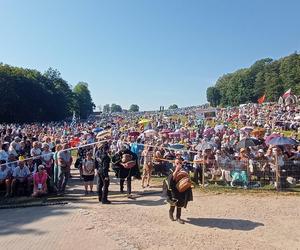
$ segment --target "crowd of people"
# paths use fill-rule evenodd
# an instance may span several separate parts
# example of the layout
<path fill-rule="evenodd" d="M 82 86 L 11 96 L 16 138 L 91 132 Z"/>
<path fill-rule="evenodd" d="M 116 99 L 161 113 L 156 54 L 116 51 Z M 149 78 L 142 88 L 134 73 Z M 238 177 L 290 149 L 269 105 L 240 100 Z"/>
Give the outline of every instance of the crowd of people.
<path fill-rule="evenodd" d="M 270 185 L 283 187 L 299 183 L 300 175 L 300 148 L 297 141 L 300 130 L 300 110 L 297 104 L 286 105 L 273 103 L 261 104 L 249 104 L 231 108 L 213 109 L 201 106 L 170 111 L 109 114 L 104 114 L 84 122 L 80 121 L 71 125 L 67 123 L 0 124 L 0 188 L 5 196 L 26 195 L 41 196 L 49 193 L 64 194 L 70 175 L 71 166 L 77 168 L 85 188 L 85 195 L 94 192 L 94 177 L 98 174 L 98 195 L 100 203 L 108 203 L 109 171 L 112 170 L 120 180 L 120 192 L 124 192 L 125 181 L 127 188 L 127 195 L 131 199 L 131 181 L 133 176 L 140 180 L 142 188 L 151 187 L 151 175 L 169 176 L 175 171 L 179 161 L 185 171 L 190 174 L 195 185 L 207 185 L 211 183 L 221 183 L 231 186 L 240 186 L 247 188 Z"/>

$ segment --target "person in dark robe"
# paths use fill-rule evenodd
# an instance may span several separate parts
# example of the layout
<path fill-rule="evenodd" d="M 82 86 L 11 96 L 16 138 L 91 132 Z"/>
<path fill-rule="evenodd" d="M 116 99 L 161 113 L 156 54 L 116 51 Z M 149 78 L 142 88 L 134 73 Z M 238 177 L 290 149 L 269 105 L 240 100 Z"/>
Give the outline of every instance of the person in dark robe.
<path fill-rule="evenodd" d="M 131 194 L 131 185 L 132 177 L 136 177 L 137 179 L 141 179 L 141 176 L 138 164 L 138 159 L 137 155 L 130 150 L 128 148 L 126 145 L 123 145 L 120 151 L 118 152 L 112 157 L 113 169 L 115 171 L 117 179 L 118 178 L 120 178 L 120 192 L 124 194 L 124 187 L 125 181 L 126 179 L 127 189 L 127 194 L 128 198 L 132 199 L 133 198 Z M 124 155 L 130 156 L 130 161 L 135 161 L 135 166 L 131 168 L 125 168 L 123 165 L 127 163 L 122 161 Z"/>
<path fill-rule="evenodd" d="M 98 196 L 99 202 L 102 202 L 102 204 L 108 204 L 112 203 L 108 200 L 108 190 L 110 182 L 109 177 L 109 170 L 111 159 L 108 153 L 109 149 L 109 146 L 106 142 L 102 147 L 96 150 L 95 154 L 96 166 L 98 174 Z"/>
<path fill-rule="evenodd" d="M 168 177 L 165 181 L 164 186 L 165 191 L 166 189 L 167 200 L 170 205 L 169 213 L 169 217 L 171 221 L 176 221 L 180 223 L 180 224 L 184 224 L 184 222 L 181 218 L 181 212 L 183 207 L 186 208 L 188 203 L 188 202 L 193 200 L 192 189 L 190 188 L 183 192 L 179 192 L 177 188 L 177 183 L 176 178 L 177 174 L 183 170 L 183 159 L 181 158 L 176 158 L 175 163 L 175 170 Z M 174 215 L 175 209 L 176 207 L 176 219 L 174 219 Z"/>

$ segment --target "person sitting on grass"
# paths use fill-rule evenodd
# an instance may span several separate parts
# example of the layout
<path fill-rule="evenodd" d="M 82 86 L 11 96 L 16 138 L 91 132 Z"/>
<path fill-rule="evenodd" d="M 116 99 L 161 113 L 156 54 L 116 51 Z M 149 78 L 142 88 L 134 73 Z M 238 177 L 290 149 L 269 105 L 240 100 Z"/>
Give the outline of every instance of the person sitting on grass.
<path fill-rule="evenodd" d="M 47 193 L 48 188 L 47 187 L 47 180 L 48 176 L 46 171 L 43 165 L 39 165 L 38 168 L 38 172 L 36 172 L 33 176 L 33 183 L 34 185 L 32 197 L 39 197 L 43 195 L 46 195 Z"/>
<path fill-rule="evenodd" d="M 84 180 L 85 191 L 85 195 L 89 194 L 88 193 L 88 186 L 90 186 L 90 193 L 93 193 L 93 185 L 95 173 L 95 163 L 93 158 L 93 153 L 91 152 L 87 152 L 86 157 L 87 158 L 83 160 L 82 165 L 82 176 Z"/>
<path fill-rule="evenodd" d="M 11 174 L 10 170 L 7 166 L 5 161 L 4 160 L 0 160 L 0 187 L 5 186 L 5 188 L 6 192 L 5 197 L 8 197 L 10 193 L 11 178 Z"/>

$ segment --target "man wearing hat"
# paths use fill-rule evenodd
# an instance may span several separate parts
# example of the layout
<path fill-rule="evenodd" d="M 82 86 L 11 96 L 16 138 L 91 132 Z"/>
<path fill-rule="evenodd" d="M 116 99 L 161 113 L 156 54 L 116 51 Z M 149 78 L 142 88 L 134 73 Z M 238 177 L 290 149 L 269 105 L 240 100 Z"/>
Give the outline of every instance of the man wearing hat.
<path fill-rule="evenodd" d="M 183 192 L 179 192 L 177 188 L 177 182 L 178 184 L 177 176 L 182 170 L 183 163 L 180 152 L 176 152 L 176 157 L 174 165 L 175 165 L 175 169 L 164 182 L 164 188 L 166 191 L 167 196 L 167 200 L 170 205 L 169 213 L 169 217 L 171 221 L 175 221 L 174 217 L 175 207 L 177 208 L 176 213 L 176 219 L 180 224 L 184 224 L 184 222 L 181 218 L 181 211 L 182 207 L 186 208 L 188 203 L 188 202 L 193 200 L 193 197 L 191 188 L 190 188 Z"/>
<path fill-rule="evenodd" d="M 11 185 L 11 195 L 14 195 L 18 187 L 19 188 L 21 186 L 23 187 L 25 192 L 28 196 L 29 193 L 29 189 L 28 191 L 29 185 L 28 177 L 30 176 L 30 171 L 28 167 L 26 166 L 25 165 L 25 157 L 20 155 L 18 165 L 14 170 L 13 173 L 13 179 Z"/>

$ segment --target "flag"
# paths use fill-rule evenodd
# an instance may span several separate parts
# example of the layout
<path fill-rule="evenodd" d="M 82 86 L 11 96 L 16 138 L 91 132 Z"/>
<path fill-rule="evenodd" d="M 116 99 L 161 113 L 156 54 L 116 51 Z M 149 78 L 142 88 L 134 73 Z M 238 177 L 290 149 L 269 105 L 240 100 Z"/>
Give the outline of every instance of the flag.
<path fill-rule="evenodd" d="M 76 124 L 76 119 L 75 110 L 73 113 L 72 123 L 71 121 L 70 127 L 73 129 L 75 128 Z"/>
<path fill-rule="evenodd" d="M 292 93 L 291 92 L 291 88 L 285 92 L 282 97 L 285 98 L 289 97 Z"/>
<path fill-rule="evenodd" d="M 258 99 L 258 103 L 261 104 L 265 101 L 266 96 L 264 95 Z"/>
<path fill-rule="evenodd" d="M 239 114 L 236 114 L 232 115 L 229 119 L 228 117 L 227 121 L 230 122 L 239 117 Z"/>

